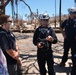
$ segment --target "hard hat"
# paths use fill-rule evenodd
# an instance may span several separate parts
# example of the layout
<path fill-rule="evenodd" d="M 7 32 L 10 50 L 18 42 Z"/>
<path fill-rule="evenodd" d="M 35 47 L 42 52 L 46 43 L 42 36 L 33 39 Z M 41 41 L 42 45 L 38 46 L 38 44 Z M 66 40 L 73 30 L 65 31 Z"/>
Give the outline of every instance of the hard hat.
<path fill-rule="evenodd" d="M 76 12 L 76 7 L 72 7 L 68 9 L 69 14 L 75 14 Z"/>
<path fill-rule="evenodd" d="M 42 19 L 49 19 L 50 18 L 48 14 L 46 13 L 42 13 L 44 14 L 40 14 L 39 17 L 40 21 Z"/>

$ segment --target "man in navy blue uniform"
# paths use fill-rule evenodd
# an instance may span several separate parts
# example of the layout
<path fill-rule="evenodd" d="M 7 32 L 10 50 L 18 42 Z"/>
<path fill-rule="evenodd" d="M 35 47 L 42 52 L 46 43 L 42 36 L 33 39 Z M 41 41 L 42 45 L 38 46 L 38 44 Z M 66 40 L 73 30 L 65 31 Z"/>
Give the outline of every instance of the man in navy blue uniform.
<path fill-rule="evenodd" d="M 48 70 L 48 74 L 50 75 L 54 75 L 53 62 L 52 48 L 51 45 L 57 43 L 57 38 L 55 34 L 55 33 L 51 27 L 50 28 L 48 23 L 49 21 L 49 15 L 46 13 L 41 14 L 39 16 L 40 26 L 36 29 L 33 37 L 33 42 L 35 46 L 36 44 L 37 48 L 37 60 L 40 72 L 40 75 L 46 75 L 46 71 L 47 73 L 45 65 L 47 61 L 47 65 L 48 67 L 47 66 Z"/>
<path fill-rule="evenodd" d="M 76 12 L 76 8 L 72 7 L 73 8 L 69 8 L 68 11 L 70 15 L 69 14 L 69 18 L 64 21 L 61 26 L 61 31 L 64 38 L 64 52 L 61 63 L 60 62 L 60 66 L 65 66 L 65 62 L 67 61 L 68 56 L 68 52 L 71 47 L 72 60 L 73 64 L 72 71 L 72 75 L 75 75 L 74 71 L 75 73 L 76 70 L 76 54 L 75 56 L 76 52 L 76 21 L 75 16 Z"/>

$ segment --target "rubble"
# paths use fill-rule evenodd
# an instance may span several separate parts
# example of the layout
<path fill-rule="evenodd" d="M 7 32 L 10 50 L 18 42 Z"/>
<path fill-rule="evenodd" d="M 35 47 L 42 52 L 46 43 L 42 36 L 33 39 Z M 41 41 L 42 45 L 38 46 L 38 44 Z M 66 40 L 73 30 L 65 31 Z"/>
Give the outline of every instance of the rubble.
<path fill-rule="evenodd" d="M 21 33 L 15 32 L 13 33 L 17 36 L 15 37 L 19 40 L 17 40 L 19 48 L 20 48 L 21 55 L 22 65 L 23 68 L 22 75 L 40 75 L 39 72 L 37 61 L 36 54 L 37 56 L 36 52 L 37 54 L 37 50 L 36 46 L 33 45 L 32 41 L 33 33 Z M 68 62 L 67 60 L 66 65 L 65 67 L 59 67 L 58 63 L 59 64 L 60 63 L 62 55 L 63 55 L 63 38 L 61 34 L 62 33 L 58 33 L 56 34 L 58 38 L 58 40 L 59 40 L 57 44 L 53 45 L 55 44 L 52 45 L 53 49 L 54 63 L 54 68 L 56 75 L 70 75 L 71 68 L 72 64 L 71 57 L 71 52 L 69 52 Z"/>

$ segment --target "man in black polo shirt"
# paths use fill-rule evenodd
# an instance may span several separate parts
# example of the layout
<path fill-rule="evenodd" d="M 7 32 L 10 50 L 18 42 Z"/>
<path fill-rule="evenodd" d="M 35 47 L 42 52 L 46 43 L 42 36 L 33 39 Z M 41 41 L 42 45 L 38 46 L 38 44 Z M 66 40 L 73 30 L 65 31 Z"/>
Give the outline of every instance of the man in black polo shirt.
<path fill-rule="evenodd" d="M 76 22 L 75 18 L 76 8 L 73 7 L 71 8 L 68 9 L 69 14 L 69 18 L 64 21 L 60 27 L 61 29 L 62 34 L 64 38 L 64 51 L 63 55 L 62 60 L 59 66 L 65 66 L 65 62 L 67 61 L 68 56 L 68 52 L 71 47 L 71 49 L 72 57 L 75 52 L 76 48 L 76 38 L 75 40 L 76 34 L 76 27 L 75 20 Z"/>
<path fill-rule="evenodd" d="M 61 31 L 64 38 L 64 52 L 61 63 L 60 62 L 60 66 L 65 66 L 65 62 L 67 61 L 68 56 L 68 52 L 71 47 L 72 60 L 73 66 L 72 65 L 71 75 L 76 75 L 76 8 L 74 7 L 68 9 L 69 14 L 69 18 L 64 21 L 61 26 Z"/>
<path fill-rule="evenodd" d="M 0 46 L 3 52 L 6 57 L 7 61 L 7 64 L 9 75 L 17 75 L 17 62 L 20 66 L 21 65 L 21 61 L 19 57 L 19 53 L 20 55 L 17 45 L 16 47 L 16 42 L 14 34 L 10 31 L 10 29 L 12 22 L 12 18 L 11 20 L 10 16 L 6 15 L 1 15 L 0 18 L 0 25 L 2 25 L 2 27 L 0 29 Z"/>

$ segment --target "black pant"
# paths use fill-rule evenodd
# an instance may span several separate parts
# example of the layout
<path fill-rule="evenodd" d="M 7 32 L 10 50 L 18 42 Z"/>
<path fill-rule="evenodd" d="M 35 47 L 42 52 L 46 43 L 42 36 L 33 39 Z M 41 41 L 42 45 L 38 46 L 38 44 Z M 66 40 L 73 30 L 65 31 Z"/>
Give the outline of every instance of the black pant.
<path fill-rule="evenodd" d="M 68 53 L 71 46 L 70 42 L 71 44 L 70 40 L 64 39 L 64 51 L 62 59 L 62 63 L 65 63 L 67 61 L 68 57 Z"/>
<path fill-rule="evenodd" d="M 76 40 L 74 40 L 72 44 L 72 59 L 73 67 L 72 65 L 71 75 L 76 75 Z"/>
<path fill-rule="evenodd" d="M 8 69 L 9 75 L 17 75 L 17 64 L 11 64 L 7 65 Z"/>
<path fill-rule="evenodd" d="M 48 51 L 44 51 L 38 50 L 37 55 L 38 64 L 40 72 L 40 75 L 46 75 L 46 71 L 47 73 L 45 65 L 47 61 L 48 74 L 50 75 L 54 75 L 53 62 L 52 51 L 50 50 Z"/>
<path fill-rule="evenodd" d="M 73 67 L 72 65 L 71 75 L 76 75 L 76 55 L 75 53 L 72 57 Z"/>
<path fill-rule="evenodd" d="M 64 54 L 62 58 L 62 63 L 65 63 L 67 61 L 69 48 L 71 48 L 72 59 L 73 67 L 72 65 L 71 75 L 76 75 L 76 40 L 69 40 L 65 39 L 64 42 Z"/>
<path fill-rule="evenodd" d="M 65 63 L 67 61 L 68 57 L 68 52 L 71 47 L 71 53 L 72 55 L 75 54 L 76 50 L 75 52 L 76 48 L 76 40 L 72 40 L 64 39 L 64 51 L 62 59 L 62 63 Z"/>

